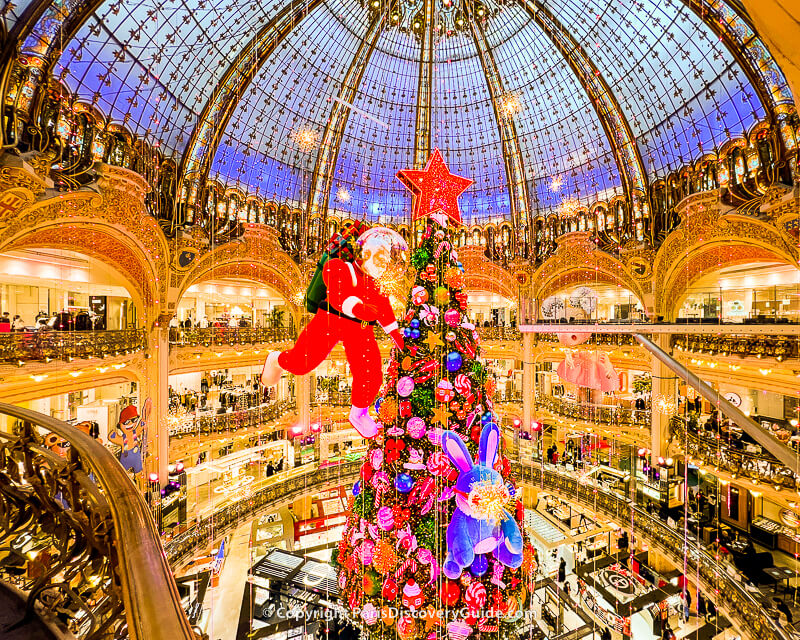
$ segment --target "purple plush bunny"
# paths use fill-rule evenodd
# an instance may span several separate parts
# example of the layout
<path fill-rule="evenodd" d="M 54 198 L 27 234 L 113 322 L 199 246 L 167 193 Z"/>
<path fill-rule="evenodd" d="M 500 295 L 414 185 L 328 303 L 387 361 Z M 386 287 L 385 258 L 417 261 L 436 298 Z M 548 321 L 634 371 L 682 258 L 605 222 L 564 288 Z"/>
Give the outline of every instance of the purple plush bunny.
<path fill-rule="evenodd" d="M 490 553 L 501 563 L 512 568 L 521 567 L 523 542 L 519 527 L 509 512 L 502 506 L 504 492 L 509 493 L 500 473 L 493 469 L 499 453 L 500 432 L 495 423 L 485 425 L 480 437 L 478 463 L 474 464 L 471 456 L 460 436 L 452 431 L 444 431 L 442 437 L 442 448 L 460 472 L 455 485 L 455 491 L 457 508 L 448 526 L 446 536 L 448 551 L 443 568 L 444 574 L 451 579 L 458 579 L 464 568 L 469 567 L 483 554 Z M 480 560 L 473 568 L 477 576 L 485 571 L 486 563 Z"/>

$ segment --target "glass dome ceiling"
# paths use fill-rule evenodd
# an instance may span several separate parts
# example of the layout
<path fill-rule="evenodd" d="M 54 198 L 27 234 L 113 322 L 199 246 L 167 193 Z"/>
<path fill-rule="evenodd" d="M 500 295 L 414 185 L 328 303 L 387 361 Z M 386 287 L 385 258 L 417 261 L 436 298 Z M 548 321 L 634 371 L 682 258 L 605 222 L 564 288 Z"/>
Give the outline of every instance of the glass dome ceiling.
<path fill-rule="evenodd" d="M 634 3 L 594 0 L 519 0 L 498 5 L 494 0 L 432 0 L 433 8 L 418 0 L 323 0 L 258 2 L 238 0 L 104 0 L 64 46 L 54 71 L 74 93 L 178 160 L 187 155 L 211 178 L 271 200 L 305 208 L 313 190 L 322 191 L 319 201 L 344 215 L 386 220 L 406 218 L 411 200 L 395 176 L 399 169 L 412 167 L 422 149 L 416 131 L 422 112 L 430 115 L 430 147 L 439 147 L 453 172 L 476 180 L 461 201 L 466 221 L 482 222 L 510 218 L 513 193 L 524 195 L 526 209 L 547 214 L 568 198 L 586 204 L 624 194 L 639 176 L 643 185 L 713 150 L 769 115 L 767 109 L 791 97 L 777 68 L 766 67 L 773 86 L 754 86 L 745 53 L 736 54 L 695 11 L 691 0 L 644 0 Z M 734 36 L 754 41 L 747 25 L 720 0 L 703 0 L 709 9 L 729 16 Z M 522 184 L 509 191 L 509 155 L 522 162 Z M 429 57 L 430 83 L 422 60 Z"/>

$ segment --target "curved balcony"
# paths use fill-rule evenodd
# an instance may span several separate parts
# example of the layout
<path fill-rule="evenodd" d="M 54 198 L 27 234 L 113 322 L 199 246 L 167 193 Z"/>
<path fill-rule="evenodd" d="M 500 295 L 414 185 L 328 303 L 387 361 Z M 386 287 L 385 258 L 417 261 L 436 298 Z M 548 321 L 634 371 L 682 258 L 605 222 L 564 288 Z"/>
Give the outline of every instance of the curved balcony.
<path fill-rule="evenodd" d="M 645 410 L 638 410 L 618 405 L 613 406 L 587 403 L 570 402 L 551 396 L 536 397 L 536 406 L 557 415 L 581 421 L 608 424 L 621 424 L 633 426 L 650 426 L 651 412 L 649 408 Z"/>
<path fill-rule="evenodd" d="M 739 476 L 772 485 L 777 491 L 782 488 L 800 489 L 800 478 L 789 468 L 783 465 L 767 452 L 753 452 L 737 449 L 715 436 L 700 435 L 687 428 L 685 420 L 677 415 L 670 420 L 670 429 L 672 441 L 681 447 L 687 455 L 699 459 L 702 463 L 728 472 L 735 478 Z"/>
<path fill-rule="evenodd" d="M 609 346 L 613 347 L 626 346 L 637 346 L 638 344 L 633 335 L 629 333 L 592 333 L 588 340 L 580 345 L 599 346 Z M 536 333 L 538 342 L 558 342 L 559 334 L 555 333 Z M 573 325 L 576 333 L 580 333 L 581 329 L 581 325 Z"/>
<path fill-rule="evenodd" d="M 726 357 L 732 356 L 760 358 L 764 357 L 773 358 L 780 362 L 786 359 L 795 359 L 800 358 L 800 343 L 789 336 L 733 335 L 725 335 L 719 336 L 696 334 L 698 335 L 673 335 L 672 340 L 672 346 L 680 351 Z"/>
<path fill-rule="evenodd" d="M 48 330 L 5 333 L 0 333 L 0 363 L 22 365 L 30 361 L 49 362 L 53 360 L 69 361 L 78 358 L 84 359 L 123 355 L 141 350 L 145 345 L 145 334 L 143 329 L 129 329 L 124 330 L 92 331 L 60 331 Z"/>
<path fill-rule="evenodd" d="M 295 402 L 281 402 L 268 405 L 264 405 L 239 411 L 220 414 L 210 414 L 194 417 L 190 413 L 179 417 L 173 416 L 168 417 L 170 438 L 187 436 L 206 435 L 214 433 L 223 433 L 261 427 L 267 422 L 276 420 L 287 411 L 295 408 Z"/>
<path fill-rule="evenodd" d="M 633 524 L 636 535 L 669 557 L 679 567 L 684 567 L 689 574 L 698 575 L 707 588 L 716 592 L 716 601 L 737 618 L 746 636 L 763 640 L 789 640 L 792 636 L 772 619 L 763 604 L 738 581 L 728 573 L 720 562 L 693 534 L 674 528 L 631 503 L 629 499 L 615 495 L 591 484 L 580 483 L 571 472 L 563 474 L 537 467 L 523 466 L 513 462 L 512 469 L 519 480 L 545 491 L 556 493 L 567 500 L 579 503 L 595 512 L 601 513 L 627 528 Z"/>
<path fill-rule="evenodd" d="M 169 341 L 171 346 L 204 347 L 223 346 L 252 345 L 288 341 L 296 338 L 296 330 L 285 327 L 209 327 L 205 328 L 196 327 L 192 328 L 169 328 Z"/>
<path fill-rule="evenodd" d="M 280 503 L 288 503 L 309 493 L 317 492 L 331 485 L 340 486 L 348 483 L 352 484 L 358 478 L 361 462 L 355 461 L 337 465 L 332 465 L 320 468 L 312 465 L 301 473 L 278 481 L 232 503 L 227 505 L 178 534 L 165 544 L 165 551 L 171 565 L 177 567 L 187 560 L 197 551 L 207 546 L 236 527 L 267 509 L 275 509 Z"/>
<path fill-rule="evenodd" d="M 487 327 L 477 327 L 477 330 L 482 342 L 491 341 L 522 341 L 522 334 L 518 328 L 509 326 L 489 326 Z"/>
<path fill-rule="evenodd" d="M 182 609 L 177 588 L 148 508 L 139 490 L 131 483 L 126 472 L 107 449 L 87 435 L 56 419 L 0 402 L 0 414 L 6 422 L 5 433 L 0 434 L 0 450 L 3 545 L 7 555 L 0 564 L 0 578 L 25 594 L 28 612 L 53 621 L 78 640 L 128 637 L 134 640 L 189 640 L 197 638 Z M 65 459 L 43 447 L 40 431 L 53 432 L 71 444 Z"/>

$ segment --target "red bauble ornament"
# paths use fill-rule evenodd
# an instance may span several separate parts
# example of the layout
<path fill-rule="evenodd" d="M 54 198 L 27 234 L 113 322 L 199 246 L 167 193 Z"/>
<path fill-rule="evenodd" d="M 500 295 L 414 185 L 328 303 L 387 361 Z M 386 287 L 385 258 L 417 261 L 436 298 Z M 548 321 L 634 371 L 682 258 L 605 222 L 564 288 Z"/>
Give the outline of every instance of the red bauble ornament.
<path fill-rule="evenodd" d="M 450 607 L 456 606 L 461 596 L 461 589 L 457 583 L 449 580 L 445 580 L 440 589 L 440 597 L 443 604 Z"/>
<path fill-rule="evenodd" d="M 370 462 L 366 462 L 362 464 L 360 471 L 360 476 L 364 482 L 369 482 L 372 476 L 374 471 L 372 467 L 369 463 Z"/>
<path fill-rule="evenodd" d="M 433 152 L 424 170 L 402 170 L 398 172 L 397 177 L 414 195 L 413 204 L 413 219 L 426 218 L 431 213 L 442 212 L 457 224 L 461 224 L 461 215 L 458 205 L 458 198 L 473 182 L 472 180 L 451 174 L 448 169 L 437 147 Z"/>
<path fill-rule="evenodd" d="M 470 434 L 471 439 L 476 443 L 479 443 L 482 430 L 482 426 L 479 422 L 478 424 L 472 426 Z"/>

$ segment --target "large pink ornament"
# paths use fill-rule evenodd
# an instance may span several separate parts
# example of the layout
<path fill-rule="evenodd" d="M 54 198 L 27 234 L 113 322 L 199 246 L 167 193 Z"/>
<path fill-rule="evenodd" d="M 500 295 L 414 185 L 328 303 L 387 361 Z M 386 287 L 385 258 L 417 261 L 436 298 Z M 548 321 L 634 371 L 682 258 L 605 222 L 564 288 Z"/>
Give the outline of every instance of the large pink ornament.
<path fill-rule="evenodd" d="M 466 640 L 472 632 L 472 627 L 461 621 L 453 621 L 447 624 L 447 628 L 448 638 L 451 640 Z"/>
<path fill-rule="evenodd" d="M 460 311 L 453 309 L 449 309 L 444 313 L 444 318 L 446 323 L 449 327 L 454 328 L 459 325 L 460 317 Z"/>
<path fill-rule="evenodd" d="M 414 305 L 422 305 L 427 301 L 428 297 L 428 292 L 426 288 L 421 286 L 415 286 L 412 290 L 411 298 Z"/>
<path fill-rule="evenodd" d="M 426 424 L 423 418 L 415 416 L 409 419 L 406 426 L 408 434 L 413 438 L 418 439 L 424 436 L 427 429 Z"/>
<path fill-rule="evenodd" d="M 396 384 L 397 392 L 400 397 L 406 397 L 410 396 L 414 389 L 415 385 L 413 378 L 409 376 L 404 376 L 399 379 Z"/>
<path fill-rule="evenodd" d="M 394 515 L 392 510 L 389 506 L 384 506 L 379 509 L 377 514 L 378 524 L 379 527 L 384 530 L 387 531 L 391 530 L 394 526 Z"/>
<path fill-rule="evenodd" d="M 377 609 L 371 602 L 367 602 L 364 606 L 361 611 L 361 616 L 364 621 L 368 625 L 373 625 L 378 621 L 379 613 Z"/>

